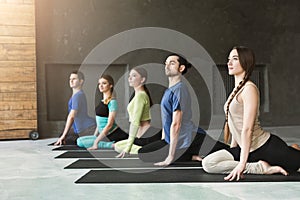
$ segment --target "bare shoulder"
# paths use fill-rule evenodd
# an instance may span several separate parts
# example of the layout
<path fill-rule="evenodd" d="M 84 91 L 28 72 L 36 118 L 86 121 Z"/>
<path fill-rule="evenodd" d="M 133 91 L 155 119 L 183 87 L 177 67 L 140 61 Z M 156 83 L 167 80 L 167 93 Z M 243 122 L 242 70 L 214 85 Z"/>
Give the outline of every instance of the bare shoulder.
<path fill-rule="evenodd" d="M 247 81 L 244 87 L 244 90 L 247 92 L 252 92 L 250 91 L 254 92 L 258 92 L 258 88 L 257 88 L 256 84 L 251 81 Z"/>
<path fill-rule="evenodd" d="M 259 94 L 258 88 L 257 87 L 252 81 L 248 81 L 245 85 L 245 86 L 242 92 L 241 96 L 245 98 L 245 99 L 252 98 L 257 98 Z"/>

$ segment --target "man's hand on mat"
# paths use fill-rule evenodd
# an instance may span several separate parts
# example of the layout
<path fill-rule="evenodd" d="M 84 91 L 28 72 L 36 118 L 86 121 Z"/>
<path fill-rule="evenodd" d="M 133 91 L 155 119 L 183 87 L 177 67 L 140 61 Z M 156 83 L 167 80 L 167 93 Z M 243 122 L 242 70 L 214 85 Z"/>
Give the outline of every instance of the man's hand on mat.
<path fill-rule="evenodd" d="M 123 151 L 118 155 L 117 154 L 116 158 L 124 158 L 125 157 L 127 153 L 124 151 Z M 128 155 L 129 155 L 129 154 L 128 153 Z"/>
<path fill-rule="evenodd" d="M 63 144 L 63 140 L 65 139 L 60 137 L 54 145 L 56 146 L 61 145 Z"/>
<path fill-rule="evenodd" d="M 172 156 L 168 156 L 164 161 L 160 162 L 154 163 L 154 165 L 159 166 L 167 166 L 171 164 L 174 158 Z"/>

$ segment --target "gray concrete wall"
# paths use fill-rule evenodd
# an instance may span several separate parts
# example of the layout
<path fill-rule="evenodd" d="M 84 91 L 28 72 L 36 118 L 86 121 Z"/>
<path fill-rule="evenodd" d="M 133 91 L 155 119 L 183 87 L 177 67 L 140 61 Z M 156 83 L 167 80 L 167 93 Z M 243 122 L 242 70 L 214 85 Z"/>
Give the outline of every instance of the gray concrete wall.
<path fill-rule="evenodd" d="M 255 51 L 258 63 L 267 65 L 268 69 L 269 91 L 269 111 L 261 114 L 262 126 L 273 126 L 299 125 L 300 111 L 299 65 L 300 61 L 300 27 L 299 23 L 300 15 L 300 1 L 294 0 L 256 0 L 252 1 L 240 0 L 96 0 L 36 0 L 37 46 L 38 102 L 39 131 L 43 138 L 56 136 L 63 130 L 64 120 L 48 120 L 47 115 L 49 109 L 58 109 L 55 107 L 47 108 L 47 99 L 46 64 L 81 64 L 93 49 L 100 43 L 114 35 L 127 30 L 143 27 L 161 27 L 177 31 L 190 37 L 203 46 L 216 64 L 226 64 L 229 50 L 234 45 L 246 45 Z M 121 64 L 127 64 L 131 67 L 148 63 L 163 63 L 166 51 L 158 49 L 145 49 L 126 53 L 115 60 L 114 63 Z M 209 124 L 211 117 L 211 101 L 207 87 L 201 76 L 194 78 L 194 73 L 186 74 L 193 87 L 197 87 L 196 93 L 201 95 L 201 115 L 200 124 L 205 127 Z M 62 95 L 69 96 L 70 94 L 66 84 L 66 92 L 57 94 L 58 98 Z M 166 37 L 166 41 L 170 42 L 173 38 Z M 179 51 L 183 44 L 178 44 Z M 68 76 L 64 80 L 68 82 Z M 174 39 L 173 43 L 179 42 Z"/>

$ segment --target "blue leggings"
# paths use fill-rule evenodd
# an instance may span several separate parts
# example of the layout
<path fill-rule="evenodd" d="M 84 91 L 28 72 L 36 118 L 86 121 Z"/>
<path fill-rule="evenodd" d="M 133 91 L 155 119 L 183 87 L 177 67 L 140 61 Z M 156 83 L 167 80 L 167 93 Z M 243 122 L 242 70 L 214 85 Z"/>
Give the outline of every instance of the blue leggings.
<path fill-rule="evenodd" d="M 104 141 L 100 141 L 98 144 L 98 148 L 101 149 L 111 149 L 113 143 L 118 141 L 123 140 L 128 138 L 128 134 L 118 127 L 118 128 L 111 133 L 107 135 L 104 139 Z M 88 148 L 93 146 L 95 139 L 96 141 L 96 136 L 92 135 L 88 135 L 88 136 L 79 137 L 77 140 L 77 144 L 79 147 Z"/>
<path fill-rule="evenodd" d="M 87 136 L 79 137 L 77 140 L 77 144 L 79 147 L 86 148 L 92 147 L 97 137 L 92 135 L 91 136 Z M 114 142 L 110 142 L 100 141 L 98 144 L 98 148 L 101 149 L 111 149 Z"/>

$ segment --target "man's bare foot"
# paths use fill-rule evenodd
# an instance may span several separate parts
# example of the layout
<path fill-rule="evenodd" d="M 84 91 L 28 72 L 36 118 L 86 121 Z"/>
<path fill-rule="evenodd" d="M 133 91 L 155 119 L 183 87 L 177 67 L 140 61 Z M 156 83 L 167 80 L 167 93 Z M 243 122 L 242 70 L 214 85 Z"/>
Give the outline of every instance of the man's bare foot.
<path fill-rule="evenodd" d="M 295 149 L 300 151 L 300 146 L 297 144 L 292 144 L 291 147 L 293 147 Z"/>
<path fill-rule="evenodd" d="M 202 158 L 198 155 L 193 155 L 192 157 L 192 161 L 200 161 L 198 162 L 202 161 Z"/>
<path fill-rule="evenodd" d="M 260 162 L 263 168 L 263 173 L 266 174 L 273 174 L 280 173 L 286 176 L 289 174 L 281 167 L 279 166 L 272 166 L 267 163 L 267 162 L 261 160 L 260 159 L 259 164 Z"/>

